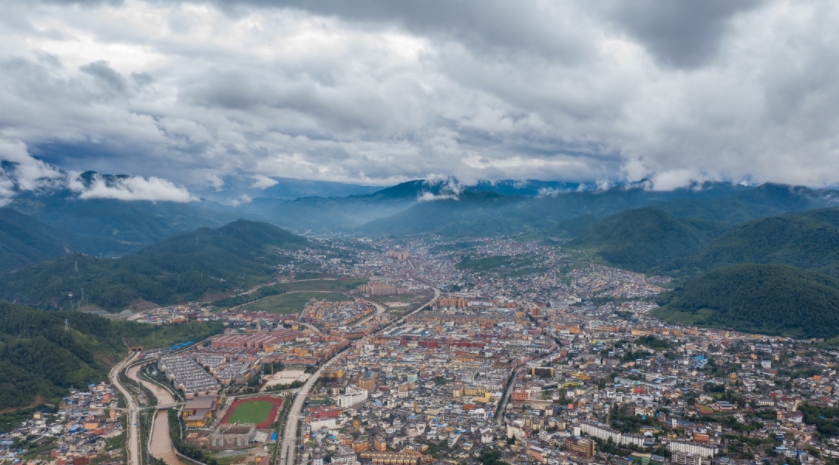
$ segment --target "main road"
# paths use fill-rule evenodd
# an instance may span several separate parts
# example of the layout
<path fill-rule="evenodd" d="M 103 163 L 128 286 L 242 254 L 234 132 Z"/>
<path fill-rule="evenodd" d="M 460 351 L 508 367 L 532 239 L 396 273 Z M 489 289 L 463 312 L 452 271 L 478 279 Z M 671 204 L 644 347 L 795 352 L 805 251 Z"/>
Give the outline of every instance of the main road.
<path fill-rule="evenodd" d="M 297 426 L 305 400 L 316 381 L 324 368 L 332 365 L 340 359 L 343 353 L 337 354 L 327 361 L 314 373 L 310 376 L 306 382 L 298 391 L 287 417 L 285 427 L 280 453 L 280 458 L 279 465 L 293 465 L 296 450 Z M 385 330 L 405 318 L 421 311 L 436 301 L 440 295 L 440 290 L 436 288 L 432 287 L 434 291 L 434 297 L 423 305 L 404 317 L 389 325 L 385 326 L 365 337 L 366 339 L 373 335 Z"/>
<path fill-rule="evenodd" d="M 136 400 L 132 394 L 122 385 L 119 379 L 119 373 L 137 357 L 137 353 L 133 353 L 114 367 L 111 371 L 109 376 L 112 383 L 122 394 L 125 399 L 128 417 L 127 428 L 128 426 L 128 439 L 126 443 L 126 447 L 128 454 L 128 465 L 141 465 L 140 458 L 140 453 L 141 449 L 138 429 L 139 415 L 139 408 Z"/>

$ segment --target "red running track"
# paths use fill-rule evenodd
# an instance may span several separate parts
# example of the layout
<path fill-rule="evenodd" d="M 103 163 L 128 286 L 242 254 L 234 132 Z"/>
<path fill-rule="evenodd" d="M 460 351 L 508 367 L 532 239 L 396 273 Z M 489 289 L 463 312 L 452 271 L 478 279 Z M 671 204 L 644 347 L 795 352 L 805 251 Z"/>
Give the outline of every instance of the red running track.
<path fill-rule="evenodd" d="M 221 420 L 221 424 L 229 423 L 229 419 L 238 406 L 242 404 L 257 401 L 266 401 L 271 402 L 273 406 L 266 420 L 256 425 L 256 429 L 268 429 L 275 420 L 284 400 L 278 398 L 265 396 L 259 397 L 236 400 L 228 409 L 225 415 Z"/>

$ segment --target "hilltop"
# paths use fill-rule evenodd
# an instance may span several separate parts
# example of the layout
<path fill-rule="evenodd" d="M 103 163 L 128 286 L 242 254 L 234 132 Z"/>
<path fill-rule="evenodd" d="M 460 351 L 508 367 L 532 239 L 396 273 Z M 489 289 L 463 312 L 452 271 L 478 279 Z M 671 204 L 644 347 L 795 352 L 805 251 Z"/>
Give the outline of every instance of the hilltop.
<path fill-rule="evenodd" d="M 716 238 L 693 256 L 667 264 L 666 269 L 677 273 L 688 274 L 698 271 L 705 271 L 728 265 L 744 263 L 766 263 L 787 264 L 802 268 L 815 270 L 839 277 L 839 209 L 831 208 L 797 213 L 753 221 L 733 228 Z"/>
<path fill-rule="evenodd" d="M 240 220 L 216 229 L 204 227 L 192 232 L 180 234 L 118 259 L 101 259 L 76 253 L 25 267 L 13 273 L 0 275 L 0 297 L 44 308 L 67 309 L 78 304 L 84 288 L 86 303 L 111 311 L 120 311 L 137 298 L 161 304 L 172 304 L 183 301 L 197 301 L 208 295 L 228 292 L 267 280 L 273 272 L 273 266 L 283 261 L 277 250 L 300 250 L 309 243 L 306 239 L 269 224 Z"/>
<path fill-rule="evenodd" d="M 575 239 L 569 242 L 568 246 L 574 248 L 591 249 L 596 259 L 621 267 L 637 271 L 648 271 L 676 258 L 690 255 L 731 226 L 725 223 L 689 218 L 674 218 L 661 210 L 653 208 L 639 208 L 615 214 L 592 225 Z"/>

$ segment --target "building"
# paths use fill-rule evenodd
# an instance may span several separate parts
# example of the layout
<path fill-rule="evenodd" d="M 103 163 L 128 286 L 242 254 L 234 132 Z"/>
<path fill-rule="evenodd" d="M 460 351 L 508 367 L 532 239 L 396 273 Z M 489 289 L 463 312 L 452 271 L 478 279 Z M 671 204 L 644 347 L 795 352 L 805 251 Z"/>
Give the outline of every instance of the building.
<path fill-rule="evenodd" d="M 217 448 L 242 447 L 247 446 L 253 441 L 255 433 L 255 424 L 224 424 L 219 426 L 209 438 L 211 446 Z"/>
<path fill-rule="evenodd" d="M 676 452 L 694 455 L 702 457 L 714 457 L 717 452 L 717 447 L 712 445 L 702 444 L 692 442 L 672 441 L 667 444 L 668 450 L 676 454 Z"/>
<path fill-rule="evenodd" d="M 361 459 L 370 460 L 373 465 L 419 465 L 423 456 L 420 453 L 412 451 L 404 451 L 400 453 L 384 452 L 367 452 L 360 454 Z"/>
<path fill-rule="evenodd" d="M 409 253 L 404 251 L 395 251 L 391 250 L 386 252 L 385 256 L 389 258 L 394 258 L 401 261 L 402 260 L 407 260 L 409 257 Z"/>
<path fill-rule="evenodd" d="M 370 283 L 359 286 L 358 291 L 363 294 L 371 296 L 385 296 L 398 294 L 398 289 L 396 285 L 389 284 L 383 283 Z"/>
<path fill-rule="evenodd" d="M 341 369 L 330 367 L 326 367 L 322 370 L 319 380 L 325 384 L 342 384 L 346 375 L 345 371 Z"/>
<path fill-rule="evenodd" d="M 358 384 L 359 388 L 371 392 L 375 391 L 376 387 L 376 374 L 370 371 L 368 371 L 365 376 L 358 380 Z"/>
<path fill-rule="evenodd" d="M 670 459 L 670 463 L 674 464 L 683 465 L 703 465 L 703 458 L 700 456 L 682 452 L 675 451 L 672 455 Z M 706 465 L 710 462 L 706 460 L 704 465 Z"/>
<path fill-rule="evenodd" d="M 566 449 L 573 455 L 580 457 L 589 459 L 594 457 L 596 451 L 596 447 L 594 441 L 588 438 L 572 437 L 568 437 L 565 442 Z"/>
<path fill-rule="evenodd" d="M 352 449 L 348 447 L 340 444 L 335 454 L 333 454 L 331 463 L 334 465 L 354 465 L 357 459 L 356 453 Z"/>
<path fill-rule="evenodd" d="M 345 390 L 345 393 L 340 395 L 335 398 L 336 406 L 343 408 L 347 408 L 365 401 L 368 397 L 369 392 L 366 390 L 358 388 L 349 385 Z"/>
<path fill-rule="evenodd" d="M 200 396 L 186 401 L 182 414 L 184 420 L 188 428 L 203 428 L 208 425 L 212 417 L 212 413 L 216 405 L 216 396 Z"/>

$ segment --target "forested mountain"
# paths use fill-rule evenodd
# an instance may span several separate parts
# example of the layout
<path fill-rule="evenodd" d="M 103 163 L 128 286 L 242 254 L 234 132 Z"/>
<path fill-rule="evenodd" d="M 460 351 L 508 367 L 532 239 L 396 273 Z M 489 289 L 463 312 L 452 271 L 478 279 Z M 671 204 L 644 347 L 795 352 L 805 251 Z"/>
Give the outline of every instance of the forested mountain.
<path fill-rule="evenodd" d="M 819 271 L 839 277 L 839 209 L 831 208 L 791 214 L 753 221 L 736 227 L 719 236 L 696 254 L 670 263 L 665 266 L 666 271 L 688 274 L 698 271 L 705 271 L 728 265 L 744 263 L 771 263 L 792 265 L 797 267 Z"/>
<path fill-rule="evenodd" d="M 112 311 L 122 310 L 137 298 L 161 304 L 171 304 L 183 301 L 197 301 L 211 294 L 224 293 L 266 280 L 273 272 L 273 267 L 284 259 L 276 254 L 276 249 L 295 250 L 306 247 L 308 240 L 268 224 L 240 220 L 217 229 L 201 228 L 193 232 L 181 234 L 118 259 L 101 259 L 79 254 L 70 254 L 57 259 L 40 263 L 0 276 L 0 297 L 41 307 L 67 309 L 79 304 L 82 290 L 85 294 L 85 302 Z"/>
<path fill-rule="evenodd" d="M 426 195 L 424 199 L 399 212 L 373 220 L 357 229 L 360 233 L 372 235 L 392 235 L 434 233 L 450 237 L 481 236 L 527 232 L 543 230 L 543 235 L 552 236 L 565 230 L 558 228 L 559 224 L 576 217 L 586 216 L 603 217 L 626 210 L 688 198 L 698 202 L 728 196 L 743 191 L 746 187 L 720 183 L 715 183 L 663 192 L 650 190 L 648 183 L 643 182 L 638 184 L 618 186 L 603 190 L 563 191 L 558 189 L 544 190 L 537 196 L 502 195 L 501 192 L 516 192 L 513 188 L 493 190 L 486 189 L 480 184 L 456 193 L 443 191 L 433 195 Z"/>
<path fill-rule="evenodd" d="M 542 235 L 547 237 L 574 238 L 582 234 L 601 219 L 591 214 L 583 214 L 559 222 L 553 226 L 541 231 Z"/>
<path fill-rule="evenodd" d="M 690 255 L 700 249 L 712 239 L 730 227 L 730 224 L 689 218 L 674 218 L 661 210 L 653 208 L 639 208 L 615 214 L 594 224 L 576 238 L 568 243 L 568 247 L 590 249 L 595 258 L 620 267 L 638 271 L 649 271 L 676 258 Z"/>
<path fill-rule="evenodd" d="M 35 401 L 36 395 L 45 400 L 52 400 L 65 394 L 68 388 L 85 386 L 89 383 L 105 380 L 110 366 L 125 355 L 127 351 L 126 342 L 148 346 L 152 341 L 152 332 L 156 332 L 154 339 L 162 345 L 180 341 L 200 340 L 222 330 L 221 324 L 195 324 L 175 325 L 159 328 L 146 324 L 113 321 L 77 312 L 49 312 L 0 301 L 0 409 L 28 406 Z M 65 330 L 65 319 L 69 321 L 69 328 Z"/>
<path fill-rule="evenodd" d="M 756 187 L 747 189 L 723 198 L 705 199 L 687 198 L 653 205 L 676 217 L 688 217 L 722 222 L 741 223 L 761 218 L 781 215 L 787 213 L 836 206 L 839 202 L 839 195 L 837 191 L 768 183 Z"/>
<path fill-rule="evenodd" d="M 0 208 L 0 273 L 20 268 L 28 264 L 63 255 L 72 251 L 91 253 L 104 248 L 110 250 L 123 249 L 123 245 L 111 240 L 78 234 L 53 228 L 34 218 L 9 208 Z"/>
<path fill-rule="evenodd" d="M 785 265 L 771 265 L 741 264 L 720 268 L 692 279 L 675 290 L 661 295 L 662 308 L 656 310 L 655 315 L 670 321 L 680 321 L 703 325 L 730 327 L 741 331 L 790 336 L 829 338 L 839 335 L 839 280 L 823 274 Z"/>
<path fill-rule="evenodd" d="M 431 201 L 424 201 L 394 215 L 369 222 L 360 229 L 363 234 L 380 235 L 408 235 L 432 232 L 454 237 L 489 235 L 520 232 L 528 225 L 520 222 L 512 222 L 504 213 L 522 203 L 524 199 L 520 197 L 510 197 L 487 191 L 482 192 L 464 192 L 458 195 Z"/>
<path fill-rule="evenodd" d="M 37 261 L 59 256 L 65 253 L 65 243 L 52 228 L 32 218 L 7 208 L 0 208 L 0 273 L 9 271 Z"/>
<path fill-rule="evenodd" d="M 56 230 L 97 239 L 88 243 L 84 252 L 92 255 L 119 256 L 136 249 L 159 241 L 177 233 L 193 230 L 203 226 L 217 227 L 241 217 L 228 208 L 209 208 L 214 206 L 204 202 L 130 201 L 111 199 L 80 199 L 78 194 L 66 189 L 44 192 L 20 192 L 8 207 L 32 217 Z M 96 173 L 83 173 L 81 180 L 89 179 Z M 105 179 L 113 178 L 102 174 Z"/>

